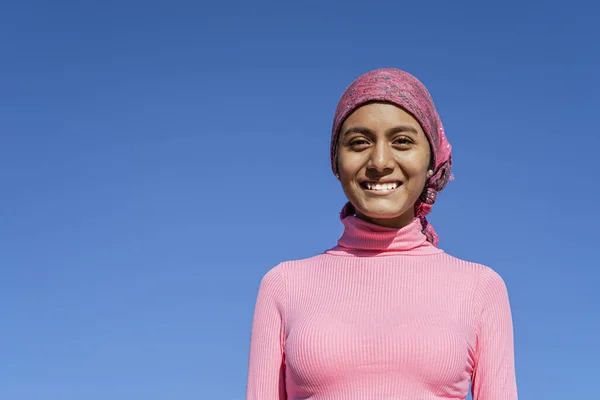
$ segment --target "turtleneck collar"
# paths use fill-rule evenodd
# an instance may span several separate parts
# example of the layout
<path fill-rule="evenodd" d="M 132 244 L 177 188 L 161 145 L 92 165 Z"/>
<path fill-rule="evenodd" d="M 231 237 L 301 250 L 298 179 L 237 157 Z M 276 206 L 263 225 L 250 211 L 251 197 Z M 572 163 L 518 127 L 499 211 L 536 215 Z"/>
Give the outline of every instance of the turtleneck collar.
<path fill-rule="evenodd" d="M 444 252 L 428 242 L 422 231 L 422 226 L 419 219 L 415 219 L 408 225 L 400 229 L 384 227 L 368 222 L 354 216 L 348 216 L 342 219 L 345 228 L 342 236 L 338 241 L 338 246 L 325 252 L 329 254 L 339 255 L 370 256 L 409 255 L 425 255 Z"/>

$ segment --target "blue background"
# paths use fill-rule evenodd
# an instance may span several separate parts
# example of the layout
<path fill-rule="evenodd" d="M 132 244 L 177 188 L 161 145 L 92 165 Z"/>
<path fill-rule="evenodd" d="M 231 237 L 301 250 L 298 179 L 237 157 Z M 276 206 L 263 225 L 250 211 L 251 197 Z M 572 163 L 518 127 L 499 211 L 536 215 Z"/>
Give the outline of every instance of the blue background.
<path fill-rule="evenodd" d="M 333 246 L 343 229 L 337 217 L 345 198 L 328 165 L 329 137 L 334 108 L 345 87 L 360 74 L 377 67 L 399 67 L 414 74 L 430 88 L 454 148 L 455 179 L 439 197 L 431 219 L 441 237 L 441 247 L 451 254 L 491 266 L 503 276 L 508 286 L 514 315 L 518 383 L 521 399 L 595 398 L 600 367 L 600 307 L 597 230 L 600 220 L 598 178 L 600 64 L 598 6 L 591 1 L 416 2 L 203 2 L 119 1 L 3 1 L 0 6 L 0 185 L 0 400 L 192 399 L 244 399 L 250 327 L 257 288 L 262 275 L 280 261 L 310 256 Z"/>

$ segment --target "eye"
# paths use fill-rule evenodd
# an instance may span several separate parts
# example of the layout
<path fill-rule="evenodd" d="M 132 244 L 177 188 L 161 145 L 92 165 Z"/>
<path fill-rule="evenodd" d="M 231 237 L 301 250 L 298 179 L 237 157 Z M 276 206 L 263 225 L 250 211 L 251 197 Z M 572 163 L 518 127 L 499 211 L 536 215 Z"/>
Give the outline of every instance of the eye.
<path fill-rule="evenodd" d="M 405 148 L 415 143 L 414 142 L 412 139 L 404 136 L 403 137 L 399 137 L 394 140 L 393 143 L 393 144 L 403 148 Z"/>
<path fill-rule="evenodd" d="M 348 144 L 351 148 L 356 149 L 361 149 L 369 145 L 369 143 L 366 139 L 362 138 L 358 138 L 351 140 Z"/>

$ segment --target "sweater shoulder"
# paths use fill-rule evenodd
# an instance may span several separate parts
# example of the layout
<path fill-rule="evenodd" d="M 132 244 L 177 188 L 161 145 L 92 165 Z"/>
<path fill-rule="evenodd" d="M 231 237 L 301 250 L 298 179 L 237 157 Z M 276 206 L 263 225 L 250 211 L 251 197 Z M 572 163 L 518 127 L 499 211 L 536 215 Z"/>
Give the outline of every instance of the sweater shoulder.
<path fill-rule="evenodd" d="M 321 265 L 329 256 L 323 253 L 309 257 L 300 259 L 287 260 L 280 263 L 269 272 L 274 271 L 280 271 L 280 273 L 284 274 L 295 271 L 316 266 L 317 265 Z"/>
<path fill-rule="evenodd" d="M 498 272 L 490 266 L 475 262 L 469 261 L 444 253 L 443 252 L 442 256 L 447 267 L 449 267 L 453 269 L 471 277 L 476 285 L 476 291 L 487 290 L 490 288 L 501 292 L 506 291 L 506 285 L 504 280 Z"/>
<path fill-rule="evenodd" d="M 471 261 L 451 255 L 445 252 L 440 255 L 441 259 L 440 261 L 448 267 L 467 273 L 471 273 L 479 277 L 481 274 L 496 273 L 490 266 L 477 262 Z"/>
<path fill-rule="evenodd" d="M 324 253 L 317 255 L 301 259 L 287 260 L 281 262 L 266 272 L 262 278 L 262 284 L 272 284 L 276 282 L 280 282 L 285 283 L 286 277 L 291 273 L 298 272 L 321 264 L 326 256 Z"/>

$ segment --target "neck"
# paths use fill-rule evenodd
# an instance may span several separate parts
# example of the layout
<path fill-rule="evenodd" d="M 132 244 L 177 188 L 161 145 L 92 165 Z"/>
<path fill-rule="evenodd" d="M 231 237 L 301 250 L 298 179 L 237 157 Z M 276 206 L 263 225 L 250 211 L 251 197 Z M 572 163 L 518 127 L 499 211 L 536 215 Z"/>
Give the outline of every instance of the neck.
<path fill-rule="evenodd" d="M 432 254 L 442 252 L 430 243 L 422 231 L 422 226 L 419 219 L 413 218 L 410 223 L 400 228 L 382 226 L 352 215 L 349 215 L 342 219 L 345 228 L 342 236 L 338 241 L 338 246 L 326 252 L 330 254 L 362 256 L 397 255 L 417 255 Z"/>

